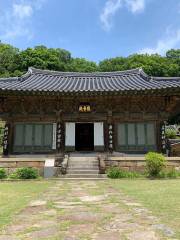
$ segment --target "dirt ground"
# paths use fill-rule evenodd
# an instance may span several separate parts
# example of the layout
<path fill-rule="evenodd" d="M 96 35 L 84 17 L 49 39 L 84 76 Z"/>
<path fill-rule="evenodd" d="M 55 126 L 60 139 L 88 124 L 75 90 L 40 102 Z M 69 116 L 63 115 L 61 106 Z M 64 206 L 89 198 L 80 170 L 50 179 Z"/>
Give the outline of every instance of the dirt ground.
<path fill-rule="evenodd" d="M 7 226 L 1 231 L 0 240 L 15 240 L 19 239 L 26 240 L 46 239 L 53 240 L 91 240 L 145 240 L 160 240 L 162 239 L 175 240 L 173 230 L 161 223 L 159 219 L 155 216 L 147 209 L 143 207 L 140 203 L 136 202 L 128 196 L 121 192 L 116 190 L 105 180 L 95 181 L 81 180 L 68 181 L 70 180 L 61 180 L 53 183 L 55 184 L 51 187 L 47 191 L 42 194 L 40 198 L 33 201 L 23 210 L 16 215 L 11 225 Z"/>

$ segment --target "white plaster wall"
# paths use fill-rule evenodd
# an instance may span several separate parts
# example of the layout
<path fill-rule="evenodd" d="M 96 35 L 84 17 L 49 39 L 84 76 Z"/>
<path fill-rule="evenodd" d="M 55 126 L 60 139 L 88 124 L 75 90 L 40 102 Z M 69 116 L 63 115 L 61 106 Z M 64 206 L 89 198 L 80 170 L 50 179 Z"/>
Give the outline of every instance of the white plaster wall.
<path fill-rule="evenodd" d="M 96 122 L 98 123 L 94 123 L 94 146 L 104 146 L 104 126 L 103 122 Z"/>
<path fill-rule="evenodd" d="M 56 138 L 57 124 L 55 123 L 53 123 L 53 138 L 52 149 L 56 149 Z"/>
<path fill-rule="evenodd" d="M 65 125 L 65 146 L 75 146 L 75 123 L 69 122 L 68 121 Z"/>

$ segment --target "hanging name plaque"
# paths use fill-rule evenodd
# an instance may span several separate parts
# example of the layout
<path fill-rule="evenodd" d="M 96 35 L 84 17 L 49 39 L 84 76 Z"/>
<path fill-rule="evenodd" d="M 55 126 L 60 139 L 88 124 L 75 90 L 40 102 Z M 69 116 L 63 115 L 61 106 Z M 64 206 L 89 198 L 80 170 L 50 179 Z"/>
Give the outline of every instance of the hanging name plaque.
<path fill-rule="evenodd" d="M 84 113 L 86 113 L 91 112 L 91 108 L 90 104 L 86 103 L 83 103 L 79 105 L 79 112 Z"/>

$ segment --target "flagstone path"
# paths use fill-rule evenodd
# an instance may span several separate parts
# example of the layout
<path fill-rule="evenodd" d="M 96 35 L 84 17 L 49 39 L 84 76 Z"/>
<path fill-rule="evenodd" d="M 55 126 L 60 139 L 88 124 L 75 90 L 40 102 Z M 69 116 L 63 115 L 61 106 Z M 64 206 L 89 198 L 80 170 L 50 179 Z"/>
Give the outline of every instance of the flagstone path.
<path fill-rule="evenodd" d="M 12 224 L 6 227 L 0 234 L 0 240 L 39 240 L 43 239 L 54 240 L 118 240 L 151 240 L 174 239 L 174 231 L 161 223 L 157 217 L 153 216 L 151 212 L 145 208 L 139 203 L 122 193 L 114 189 L 107 180 L 101 181 L 77 181 L 61 180 L 54 183 L 54 186 L 49 188 L 40 198 L 32 202 L 22 211 L 15 217 Z"/>

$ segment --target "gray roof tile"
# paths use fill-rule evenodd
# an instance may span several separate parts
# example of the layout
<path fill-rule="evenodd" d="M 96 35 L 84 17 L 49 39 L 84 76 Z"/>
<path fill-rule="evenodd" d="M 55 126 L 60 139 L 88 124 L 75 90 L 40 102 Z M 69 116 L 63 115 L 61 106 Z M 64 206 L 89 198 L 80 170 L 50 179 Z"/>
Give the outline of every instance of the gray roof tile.
<path fill-rule="evenodd" d="M 98 72 L 94 73 L 60 72 L 52 71 L 35 69 L 30 67 L 27 73 L 21 77 L 17 78 L 4 78 L 0 79 L 0 91 L 16 91 L 55 92 L 59 93 L 98 92 L 116 92 L 141 91 L 154 90 L 171 89 L 175 89 L 180 90 L 180 78 L 151 77 L 144 73 L 142 69 L 136 69 L 124 71 L 114 72 Z"/>

